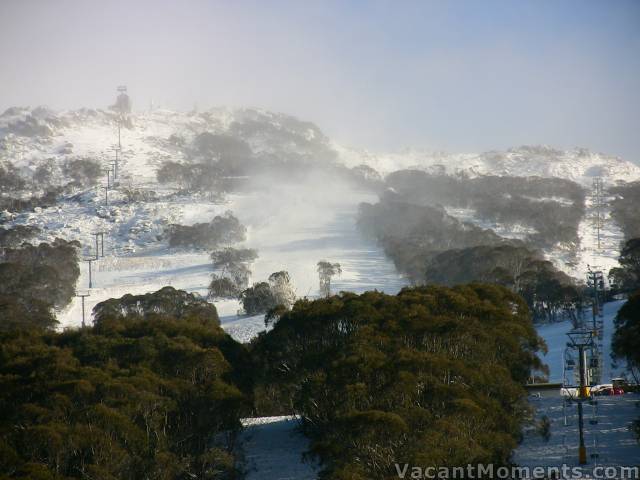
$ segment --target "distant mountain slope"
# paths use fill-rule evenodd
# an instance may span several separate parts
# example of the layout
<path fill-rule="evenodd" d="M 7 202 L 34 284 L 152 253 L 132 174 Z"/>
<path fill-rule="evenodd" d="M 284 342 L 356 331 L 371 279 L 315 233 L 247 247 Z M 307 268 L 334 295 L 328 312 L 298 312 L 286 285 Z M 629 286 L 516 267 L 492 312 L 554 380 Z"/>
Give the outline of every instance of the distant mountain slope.
<path fill-rule="evenodd" d="M 188 143 L 201 133 L 206 132 L 229 135 L 244 140 L 256 155 L 266 159 L 273 156 L 288 160 L 323 163 L 336 161 L 336 153 L 330 146 L 329 139 L 312 123 L 299 120 L 291 116 L 252 109 L 236 109 L 217 108 L 202 112 L 178 112 L 162 110 L 132 115 L 128 126 L 121 128 L 122 155 L 128 164 L 123 179 L 137 184 L 155 180 L 156 167 L 164 160 L 181 161 L 185 159 L 185 149 L 179 147 L 183 142 Z M 118 128 L 115 114 L 109 110 L 81 109 L 72 111 L 54 112 L 43 107 L 30 108 L 12 107 L 0 115 L 0 163 L 10 162 L 22 169 L 28 177 L 41 162 L 48 160 L 58 163 L 70 157 L 87 157 L 106 163 L 115 157 L 114 149 L 118 143 Z"/>
<path fill-rule="evenodd" d="M 514 148 L 507 151 L 472 154 L 431 153 L 413 150 L 388 155 L 354 150 L 333 143 L 317 125 L 290 116 L 256 109 L 217 108 L 201 112 L 177 112 L 159 109 L 133 115 L 121 132 L 122 145 L 118 187 L 109 191 L 110 206 L 104 206 L 106 171 L 91 187 L 66 189 L 57 202 L 42 207 L 0 210 L 0 229 L 20 225 L 40 228 L 32 242 L 51 241 L 57 236 L 83 242 L 83 255 L 93 255 L 93 232 L 104 231 L 107 250 L 118 259 L 117 267 L 103 259 L 96 270 L 100 287 L 108 280 L 116 286 L 127 272 L 138 271 L 146 260 L 132 258 L 154 256 L 149 267 L 161 282 L 183 282 L 186 289 L 205 293 L 209 273 L 205 253 L 181 256 L 167 248 L 162 237 L 166 225 L 173 223 L 188 224 L 211 221 L 212 216 L 231 208 L 248 227 L 251 245 L 264 253 L 255 270 L 265 275 L 282 268 L 299 273 L 300 295 L 312 293 L 317 281 L 313 263 L 323 257 L 341 261 L 346 266 L 360 262 L 360 268 L 345 272 L 342 279 L 355 282 L 345 287 L 352 290 L 398 286 L 391 263 L 385 261 L 381 251 L 362 242 L 350 251 L 343 246 L 357 237 L 352 214 L 363 197 L 363 193 L 334 188 L 333 181 L 316 176 L 321 167 L 350 174 L 345 167 L 369 166 L 359 170 L 380 182 L 374 170 L 383 175 L 408 167 L 444 173 L 464 172 L 470 176 L 493 175 L 558 177 L 578 182 L 589 191 L 594 176 L 602 176 L 605 188 L 619 181 L 640 180 L 640 167 L 622 159 L 578 149 L 566 152 L 543 146 Z M 0 170 L 20 175 L 27 187 L 18 193 L 0 187 L 0 198 L 44 194 L 44 188 L 64 186 L 69 180 L 68 163 L 78 158 L 96 161 L 105 169 L 114 158 L 119 137 L 115 114 L 108 110 L 90 109 L 56 112 L 43 107 L 31 108 L 14 107 L 0 114 Z M 185 164 L 200 160 L 196 139 L 203 133 L 233 137 L 250 147 L 250 168 L 261 167 L 269 173 L 267 183 L 275 189 L 266 193 L 216 199 L 196 191 L 179 193 L 172 185 L 157 183 L 156 170 L 166 161 Z M 597 250 L 592 218 L 596 210 L 587 196 L 586 213 L 580 223 L 578 249 L 555 247 L 543 253 L 560 269 L 581 280 L 588 265 L 598 265 L 605 271 L 616 264 L 622 234 L 604 207 L 601 248 Z M 508 225 L 480 218 L 473 209 L 448 209 L 449 215 L 494 231 L 504 238 L 521 238 L 533 232 L 520 225 Z M 300 240 L 292 246 L 301 249 L 314 246 L 313 257 L 304 257 L 294 248 L 281 246 L 289 232 Z M 280 182 L 288 181 L 298 187 L 292 194 L 283 194 Z M 349 217 L 340 219 L 341 229 L 334 231 L 336 211 Z M 143 291 L 164 287 L 151 282 Z M 173 275 L 180 268 L 194 274 Z M 279 249 L 287 250 L 290 256 L 279 255 Z M 376 190 L 370 189 L 366 194 L 374 198 Z M 103 296 L 115 294 L 113 290 L 105 290 Z M 84 266 L 80 286 L 85 285 Z M 141 284 L 137 276 L 130 284 Z"/>
<path fill-rule="evenodd" d="M 614 183 L 618 181 L 628 182 L 640 179 L 640 167 L 623 159 L 601 153 L 594 153 L 582 147 L 567 151 L 559 150 L 546 146 L 522 146 L 503 151 L 493 151 L 476 154 L 457 154 L 437 153 L 415 150 L 409 150 L 400 153 L 378 154 L 338 147 L 340 157 L 348 165 L 366 164 L 385 174 L 401 169 L 411 168 L 432 171 L 441 171 L 449 174 L 463 172 L 473 176 L 480 175 L 525 176 L 558 177 L 574 181 L 590 188 L 594 177 L 603 177 L 606 183 Z"/>
<path fill-rule="evenodd" d="M 171 134 L 188 138 L 204 131 L 228 134 L 244 139 L 256 153 L 284 156 L 295 154 L 302 158 L 315 159 L 320 162 L 339 162 L 351 167 L 365 164 L 384 174 L 401 169 L 412 168 L 441 171 L 448 173 L 464 172 L 472 176 L 489 174 L 494 175 L 555 177 L 569 179 L 590 188 L 593 177 L 601 176 L 609 185 L 619 181 L 629 182 L 640 179 L 640 167 L 626 160 L 602 153 L 595 153 L 583 148 L 560 150 L 547 146 L 522 146 L 503 151 L 452 154 L 411 149 L 395 153 L 376 153 L 348 148 L 332 142 L 315 124 L 283 114 L 254 109 L 215 108 L 202 112 L 179 112 L 161 110 L 133 115 L 131 128 L 123 130 L 122 135 L 127 138 L 126 148 L 145 147 L 136 151 L 139 161 L 154 165 L 158 158 L 181 155 L 164 142 Z M 71 155 L 104 155 L 116 145 L 117 131 L 114 114 L 107 110 L 82 109 L 73 111 L 55 112 L 44 107 L 29 108 L 13 107 L 0 114 L 0 161 L 9 160 L 28 165 L 33 159 Z"/>

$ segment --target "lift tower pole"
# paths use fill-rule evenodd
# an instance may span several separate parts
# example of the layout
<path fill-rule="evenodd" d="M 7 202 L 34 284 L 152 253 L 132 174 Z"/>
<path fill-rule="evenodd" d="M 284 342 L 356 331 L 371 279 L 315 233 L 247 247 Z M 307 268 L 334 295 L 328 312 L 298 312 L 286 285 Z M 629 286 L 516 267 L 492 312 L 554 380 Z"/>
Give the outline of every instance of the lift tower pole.
<path fill-rule="evenodd" d="M 88 258 L 88 259 L 83 260 L 88 263 L 89 283 L 88 285 L 89 289 L 93 288 L 92 277 L 92 262 L 96 260 L 97 259 L 92 258 Z"/>
<path fill-rule="evenodd" d="M 584 436 L 584 414 L 583 403 L 589 399 L 590 394 L 588 386 L 586 352 L 594 349 L 593 332 L 587 329 L 572 330 L 567 334 L 571 340 L 567 346 L 576 350 L 578 354 L 579 374 L 579 379 L 578 394 L 575 399 L 578 405 L 579 439 L 579 462 L 582 466 L 587 463 L 587 458 L 585 441 Z"/>
<path fill-rule="evenodd" d="M 97 261 L 99 257 L 99 250 L 98 237 L 99 233 L 95 233 L 93 234 L 95 237 L 95 260 Z"/>
<path fill-rule="evenodd" d="M 592 206 L 594 211 L 593 216 L 593 225 L 596 236 L 595 247 L 599 253 L 601 250 L 601 232 L 603 227 L 604 221 L 603 209 L 604 205 L 603 198 L 603 180 L 599 177 L 593 178 L 593 188 L 591 196 L 592 198 Z"/>
<path fill-rule="evenodd" d="M 101 232 L 96 232 L 92 234 L 95 236 L 95 251 L 96 253 L 95 260 L 98 260 L 99 257 L 104 257 L 104 232 L 100 231 Z M 100 245 L 98 241 L 98 240 L 98 236 L 100 236 Z"/>
<path fill-rule="evenodd" d="M 119 158 L 119 152 L 120 152 L 119 148 L 115 148 L 115 174 L 116 178 L 118 176 Z"/>
<path fill-rule="evenodd" d="M 88 291 L 87 293 L 83 294 L 76 294 L 76 297 L 80 297 L 81 298 L 82 312 L 82 322 L 81 324 L 83 328 L 86 326 L 85 321 L 85 298 L 91 295 Z"/>

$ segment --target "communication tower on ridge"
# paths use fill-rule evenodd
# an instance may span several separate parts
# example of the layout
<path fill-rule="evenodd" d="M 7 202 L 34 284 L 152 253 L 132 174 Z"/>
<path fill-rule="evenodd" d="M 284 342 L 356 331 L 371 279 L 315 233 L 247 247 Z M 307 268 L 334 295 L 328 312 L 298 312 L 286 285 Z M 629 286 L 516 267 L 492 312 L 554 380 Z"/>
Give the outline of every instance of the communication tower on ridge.
<path fill-rule="evenodd" d="M 127 93 L 127 87 L 123 85 L 119 85 L 117 89 L 118 94 L 114 108 L 120 115 L 125 116 L 129 115 L 131 112 L 131 100 Z"/>

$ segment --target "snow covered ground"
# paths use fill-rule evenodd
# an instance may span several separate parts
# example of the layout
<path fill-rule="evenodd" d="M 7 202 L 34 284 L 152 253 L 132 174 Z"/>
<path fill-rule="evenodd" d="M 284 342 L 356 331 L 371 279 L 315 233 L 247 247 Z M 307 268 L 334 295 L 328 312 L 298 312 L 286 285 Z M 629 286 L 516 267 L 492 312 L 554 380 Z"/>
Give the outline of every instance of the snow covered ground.
<path fill-rule="evenodd" d="M 628 394 L 623 396 L 604 396 L 594 397 L 593 401 L 585 403 L 585 439 L 589 461 L 584 468 L 585 473 L 600 465 L 618 466 L 623 465 L 640 465 L 640 448 L 633 433 L 629 428 L 633 420 L 640 418 L 640 394 Z M 530 397 L 530 404 L 535 410 L 535 418 L 538 422 L 544 415 L 551 420 L 551 437 L 547 442 L 533 430 L 526 431 L 523 442 L 515 452 L 514 461 L 521 466 L 560 466 L 564 464 L 577 467 L 578 430 L 577 417 L 577 407 L 575 402 L 566 402 L 566 398 L 561 396 L 559 390 L 542 398 Z M 568 339 L 567 334 L 572 327 L 569 321 L 539 326 L 538 332 L 546 341 L 549 351 L 543 358 L 550 368 L 550 382 L 563 382 L 563 364 L 564 352 Z M 616 301 L 604 305 L 603 324 L 602 354 L 603 366 L 602 383 L 607 384 L 614 378 L 624 376 L 624 363 L 611 361 L 611 341 L 614 331 L 614 318 L 624 301 Z"/>
<path fill-rule="evenodd" d="M 597 466 L 640 466 L 640 448 L 634 434 L 629 428 L 632 421 L 640 416 L 640 394 L 627 394 L 620 396 L 600 396 L 584 404 L 585 424 L 585 444 L 587 448 L 588 464 L 583 467 L 585 473 L 590 472 Z M 577 403 L 567 403 L 559 396 L 532 398 L 529 403 L 536 409 L 535 421 L 539 421 L 543 416 L 547 416 L 551 422 L 551 436 L 547 442 L 533 429 L 525 433 L 523 442 L 515 452 L 513 461 L 522 466 L 560 466 L 564 464 L 571 466 L 578 466 L 578 451 L 579 441 Z"/>
<path fill-rule="evenodd" d="M 302 182 L 272 182 L 254 186 L 247 193 L 231 195 L 223 201 L 212 201 L 202 196 L 177 197 L 155 182 L 155 171 L 162 160 L 183 160 L 183 154 L 166 143 L 169 136 L 176 133 L 190 138 L 200 131 L 224 132 L 238 115 L 265 115 L 273 120 L 272 128 L 282 128 L 282 117 L 220 109 L 203 115 L 159 111 L 133 116 L 133 128 L 123 130 L 120 187 L 110 191 L 111 206 L 102 206 L 104 193 L 98 186 L 54 207 L 17 215 L 10 223 L 39 226 L 44 231 L 35 241 L 51 241 L 55 236 L 81 241 L 85 257 L 95 255 L 93 232 L 105 231 L 105 256 L 93 264 L 93 288 L 88 288 L 88 264 L 82 263 L 77 292 L 91 291 L 85 305 L 87 314 L 100 301 L 130 293 L 140 294 L 157 290 L 167 285 L 205 295 L 212 271 L 208 253 L 171 249 L 159 238 L 166 224 L 208 222 L 215 215 L 230 209 L 248 229 L 247 246 L 258 250 L 259 257 L 252 267 L 252 281 L 263 281 L 274 271 L 288 270 L 299 297 L 315 297 L 319 286 L 315 263 L 322 259 L 341 263 L 343 274 L 332 281 L 332 291 L 347 290 L 357 292 L 374 289 L 395 293 L 406 283 L 374 242 L 362 237 L 354 226 L 358 203 L 377 201 L 373 194 L 356 191 L 332 179 L 315 175 Z M 411 151 L 394 154 L 373 154 L 335 146 L 339 160 L 350 166 L 367 164 L 384 174 L 396 169 L 412 167 L 478 174 L 557 176 L 572 179 L 589 188 L 594 175 L 609 181 L 640 179 L 640 167 L 613 157 L 580 150 L 562 152 L 544 147 L 523 147 L 505 152 L 453 155 Z M 116 125 L 105 112 L 85 111 L 64 113 L 49 137 L 26 137 L 10 134 L 0 139 L 0 160 L 14 161 L 20 170 L 33 172 L 39 164 L 50 159 L 60 163 L 70 154 L 106 163 L 114 158 L 113 148 L 117 142 Z M 300 462 L 308 443 L 296 430 L 296 421 L 288 417 L 249 422 L 244 437 L 250 479 L 315 479 L 315 467 Z M 632 458 L 633 439 L 626 428 L 635 411 L 632 397 L 602 399 L 598 435 L 602 461 L 611 462 Z M 615 264 L 621 233 L 610 220 L 605 226 L 602 250 L 596 251 L 589 213 L 580 226 L 581 245 L 576 266 L 566 267 L 581 278 L 587 264 L 607 270 Z M 573 452 L 569 440 L 575 437 L 571 430 L 558 430 L 558 401 L 544 400 L 538 414 L 548 413 L 553 419 L 552 443 L 541 445 L 531 436 L 515 454 L 524 464 L 541 456 L 560 461 L 559 452 Z M 238 301 L 216 302 L 224 329 L 239 341 L 247 341 L 264 328 L 263 316 L 238 316 Z M 539 332 L 547 341 L 550 350 L 545 359 L 551 369 L 551 381 L 562 380 L 562 355 L 570 323 L 566 322 L 540 327 Z M 621 302 L 605 306 L 605 377 L 610 378 L 619 373 L 608 360 L 613 317 Z M 57 315 L 63 327 L 79 326 L 83 317 L 79 298 Z M 159 200 L 128 204 L 123 196 L 124 187 L 157 191 Z M 523 228 L 506 229 L 494 226 L 501 235 L 517 237 L 530 233 Z M 4 128 L 29 111 L 19 111 L 0 120 L 0 138 Z M 561 268 L 570 262 L 557 251 L 552 257 Z M 456 216 L 470 216 L 470 212 L 460 212 Z"/>
<path fill-rule="evenodd" d="M 569 320 L 537 326 L 537 330 L 539 335 L 544 338 L 548 348 L 548 353 L 540 358 L 550 367 L 549 382 L 563 382 L 563 361 L 566 345 L 569 340 L 567 333 L 573 328 Z M 624 301 L 614 301 L 616 302 L 605 303 L 603 311 L 603 318 L 602 358 L 604 363 L 602 377 L 602 383 L 611 383 L 611 379 L 624 375 L 624 362 L 614 362 L 611 358 L 611 341 L 615 329 L 614 322 L 617 312 L 624 303 Z M 585 318 L 590 321 L 590 311 Z"/>
<path fill-rule="evenodd" d="M 248 419 L 243 422 L 245 428 L 241 438 L 242 448 L 245 464 L 246 480 L 312 480 L 317 478 L 318 466 L 312 460 L 303 461 L 303 456 L 308 448 L 308 441 L 298 430 L 298 422 L 296 417 L 263 417 L 261 418 Z"/>
<path fill-rule="evenodd" d="M 557 177 L 572 180 L 590 189 L 594 177 L 604 177 L 613 183 L 619 180 L 630 182 L 640 178 L 640 167 L 620 158 L 579 148 L 564 151 L 543 145 L 515 147 L 506 151 L 492 151 L 481 153 L 448 153 L 408 148 L 398 152 L 381 153 L 358 149 L 353 149 L 334 144 L 334 147 L 347 165 L 353 166 L 365 163 L 384 175 L 400 169 L 414 169 L 443 172 L 450 174 L 463 172 L 469 175 L 491 175 Z"/>
<path fill-rule="evenodd" d="M 360 202 L 374 200 L 372 194 L 342 191 L 345 186 L 334 186 L 331 196 L 325 200 L 323 192 L 310 190 L 304 186 L 279 187 L 277 194 L 267 190 L 245 195 L 232 195 L 224 204 L 189 202 L 168 205 L 161 204 L 154 207 L 166 217 L 170 215 L 172 222 L 189 224 L 209 221 L 215 215 L 231 209 L 248 228 L 247 246 L 258 250 L 259 258 L 253 265 L 252 281 L 265 281 L 271 273 L 281 270 L 288 270 L 299 297 L 312 297 L 317 295 L 318 287 L 317 261 L 324 259 L 342 264 L 342 274 L 333 281 L 332 290 L 361 292 L 376 289 L 390 293 L 396 293 L 405 283 L 391 262 L 374 242 L 363 237 L 356 229 L 355 218 L 357 206 Z M 92 289 L 88 288 L 88 264 L 82 265 L 77 291 L 89 291 L 90 295 L 85 301 L 86 313 L 90 312 L 97 302 L 129 293 L 138 294 L 155 291 L 167 285 L 205 295 L 212 271 L 208 253 L 177 251 L 157 242 L 142 246 L 138 241 L 135 253 L 121 252 L 114 243 L 113 237 L 105 235 L 105 257 L 93 263 Z M 240 317 L 236 314 L 241 307 L 237 301 L 216 302 L 223 327 L 238 340 L 247 341 L 264 328 L 263 317 Z M 89 232 L 106 226 L 101 223 L 95 226 L 92 212 L 74 209 L 69 219 L 91 249 L 93 240 Z M 58 317 L 63 327 L 78 326 L 82 320 L 81 302 L 78 297 Z"/>
<path fill-rule="evenodd" d="M 92 263 L 92 285 L 89 289 L 89 264 L 83 261 L 77 291 L 91 294 L 84 300 L 88 323 L 91 309 L 99 302 L 128 293 L 140 294 L 157 290 L 167 285 L 206 295 L 212 271 L 207 253 L 170 249 L 164 240 L 159 240 L 166 226 L 171 223 L 190 224 L 210 221 L 215 215 L 231 210 L 248 229 L 247 246 L 258 250 L 259 258 L 253 265 L 252 282 L 265 281 L 272 272 L 288 270 L 299 297 L 315 297 L 318 289 L 317 261 L 324 259 L 342 264 L 342 274 L 333 280 L 333 291 L 345 290 L 359 292 L 376 288 L 393 293 L 404 285 L 403 279 L 375 243 L 362 237 L 356 230 L 355 217 L 359 202 L 376 200 L 372 194 L 356 191 L 336 180 L 315 173 L 306 180 L 269 182 L 253 185 L 250 193 L 229 195 L 225 200 L 212 201 L 201 195 L 177 196 L 156 182 L 156 170 L 162 160 L 184 160 L 183 152 L 172 147 L 166 140 L 173 134 L 190 137 L 201 131 L 223 132 L 233 120 L 245 116 L 263 115 L 275 123 L 282 121 L 277 115 L 219 109 L 203 115 L 158 111 L 132 116 L 133 128 L 122 128 L 119 186 L 109 191 L 109 206 L 105 206 L 102 185 L 81 193 L 50 208 L 18 214 L 10 223 L 39 226 L 43 232 L 33 241 L 51 241 L 57 236 L 82 243 L 84 258 L 95 258 L 94 232 L 104 231 L 105 257 Z M 24 137 L 10 133 L 1 138 L 0 158 L 12 161 L 21 169 L 29 171 L 51 158 L 60 164 L 70 155 L 106 162 L 113 159 L 118 136 L 115 120 L 105 112 L 84 110 L 59 114 L 49 136 Z M 240 341 L 247 341 L 264 327 L 262 317 L 237 317 L 240 306 L 237 301 L 215 302 L 225 329 Z M 57 316 L 62 327 L 79 326 L 82 320 L 81 300 L 77 298 Z M 158 198 L 152 201 L 128 203 L 124 191 L 126 187 L 155 192 Z M 14 122 L 29 114 L 29 110 L 17 109 L 0 120 L 0 134 Z M 37 111 L 38 116 L 54 115 L 47 111 Z"/>
<path fill-rule="evenodd" d="M 248 246 L 258 249 L 260 257 L 253 267 L 253 281 L 265 280 L 274 271 L 285 269 L 291 274 L 298 296 L 314 296 L 317 290 L 316 261 L 323 259 L 342 263 L 343 275 L 335 279 L 334 290 L 360 291 L 376 288 L 393 293 L 404 283 L 376 245 L 360 237 L 353 224 L 358 202 L 377 200 L 372 195 L 354 191 L 327 178 L 310 176 L 309 181 L 286 186 L 255 188 L 251 194 L 230 196 L 225 203 L 215 203 L 201 196 L 178 197 L 156 183 L 156 169 L 163 160 L 185 161 L 185 152 L 169 140 L 173 136 L 189 140 L 202 131 L 226 133 L 235 120 L 256 122 L 268 134 L 248 139 L 255 151 L 272 152 L 301 148 L 292 138 L 323 142 L 321 131 L 310 124 L 265 111 L 220 108 L 198 114 L 159 110 L 132 115 L 132 128 L 122 128 L 119 188 L 109 192 L 111 206 L 104 207 L 102 184 L 52 208 L 19 214 L 10 223 L 39 226 L 43 231 L 35 241 L 51 241 L 56 236 L 82 242 L 84 257 L 95 256 L 93 232 L 104 231 L 107 257 L 95 263 L 95 285 L 86 304 L 88 312 L 100 300 L 126 293 L 150 292 L 168 284 L 205 294 L 211 273 L 205 253 L 169 251 L 158 239 L 167 224 L 204 222 L 229 209 L 249 228 Z M 390 154 L 375 154 L 326 143 L 337 151 L 337 161 L 349 166 L 367 164 L 384 174 L 399 168 L 443 169 L 451 173 L 556 176 L 572 179 L 589 188 L 593 177 L 601 175 L 606 183 L 640 178 L 640 167 L 621 159 L 580 149 L 562 151 L 543 146 L 515 148 L 507 151 L 476 154 L 446 154 L 411 150 Z M 92 158 L 106 165 L 114 158 L 118 129 L 112 113 L 87 109 L 58 113 L 42 108 L 32 110 L 16 108 L 0 116 L 0 161 L 11 161 L 27 176 L 45 161 L 60 166 L 69 158 Z M 593 210 L 588 203 L 588 213 L 580 226 L 581 244 L 576 258 L 560 249 L 546 253 L 562 269 L 582 280 L 588 264 L 606 271 L 616 263 L 621 233 L 610 218 L 604 225 L 602 249 L 596 251 L 590 219 Z M 226 329 L 245 340 L 262 324 L 259 318 L 238 319 L 238 302 L 221 302 L 217 304 Z M 27 118 L 38 118 L 48 133 L 26 136 L 15 132 L 15 124 Z M 156 192 L 159 200 L 127 204 L 124 191 L 127 187 Z M 78 300 L 58 315 L 62 326 L 78 325 L 82 319 Z M 493 228 L 502 235 L 519 239 L 531 231 L 523 227 L 507 228 L 498 224 L 481 226 Z M 78 291 L 88 289 L 88 264 L 83 264 Z M 473 211 L 449 212 L 472 222 Z M 269 137 L 275 131 L 283 135 Z"/>

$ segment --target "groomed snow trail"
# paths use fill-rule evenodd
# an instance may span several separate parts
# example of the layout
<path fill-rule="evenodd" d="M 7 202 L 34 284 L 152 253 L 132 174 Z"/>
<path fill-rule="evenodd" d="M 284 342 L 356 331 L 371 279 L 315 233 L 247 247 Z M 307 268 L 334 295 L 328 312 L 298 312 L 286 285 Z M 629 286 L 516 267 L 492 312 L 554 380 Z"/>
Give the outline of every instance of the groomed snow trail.
<path fill-rule="evenodd" d="M 405 283 L 403 277 L 397 273 L 393 264 L 373 241 L 362 236 L 356 228 L 357 206 L 361 201 L 374 201 L 373 195 L 366 193 L 349 193 L 346 189 L 329 201 L 320 201 L 308 188 L 296 186 L 277 190 L 230 196 L 226 203 L 220 204 L 200 202 L 172 204 L 163 208 L 170 211 L 175 223 L 190 224 L 209 221 L 215 215 L 230 209 L 249 230 L 246 246 L 257 249 L 259 257 L 252 267 L 252 282 L 265 281 L 271 273 L 282 270 L 289 272 L 299 297 L 316 297 L 318 288 L 317 262 L 324 259 L 342 264 L 342 274 L 333 280 L 332 290 L 360 292 L 375 289 L 395 294 Z M 205 295 L 212 271 L 208 253 L 176 251 L 160 244 L 139 247 L 135 253 L 125 254 L 110 247 L 116 240 L 105 235 L 106 255 L 93 264 L 93 288 L 88 288 L 88 265 L 82 264 L 77 290 L 81 292 L 89 290 L 92 296 L 86 298 L 85 305 L 88 324 L 91 310 L 98 302 L 130 293 L 139 294 L 156 291 L 167 285 Z M 239 341 L 248 341 L 264 328 L 263 317 L 239 317 L 237 313 L 240 307 L 238 301 L 222 301 L 216 303 L 223 327 Z M 76 299 L 57 317 L 63 327 L 79 326 L 82 316 L 80 299 Z"/>
<path fill-rule="evenodd" d="M 243 445 L 246 476 L 246 480 L 313 480 L 317 478 L 318 466 L 310 461 L 302 462 L 302 457 L 308 447 L 307 439 L 297 430 L 298 423 L 297 418 L 290 417 L 266 417 L 246 420 L 242 423 L 246 426 L 241 439 Z"/>
<path fill-rule="evenodd" d="M 633 420 L 640 418 L 640 394 L 628 394 L 621 396 L 595 396 L 592 402 L 585 403 L 585 440 L 588 456 L 588 465 L 581 467 L 581 472 L 593 474 L 593 469 L 598 466 L 640 465 L 640 447 L 630 427 Z M 574 402 L 565 404 L 565 399 L 556 391 L 540 398 L 532 397 L 528 401 L 535 410 L 535 419 L 538 423 L 545 415 L 551 421 L 551 436 L 546 442 L 533 427 L 526 429 L 523 441 L 514 453 L 514 461 L 519 465 L 531 467 L 540 466 L 560 466 L 564 464 L 573 467 L 578 467 L 577 460 L 578 438 L 577 408 Z M 545 339 L 549 351 L 542 359 L 550 368 L 550 382 L 563 382 L 563 356 L 568 338 L 566 334 L 572 329 L 571 322 L 566 321 L 540 326 L 537 331 Z M 615 329 L 614 322 L 617 312 L 625 301 L 616 301 L 604 305 L 603 326 L 603 374 L 602 383 L 611 383 L 612 379 L 624 375 L 624 362 L 614 362 L 611 358 L 611 341 Z"/>
<path fill-rule="evenodd" d="M 566 345 L 569 340 L 567 334 L 572 328 L 570 321 L 562 321 L 538 326 L 537 330 L 539 335 L 544 338 L 548 348 L 548 353 L 540 358 L 548 365 L 550 370 L 549 377 L 550 382 L 563 382 L 563 356 Z M 614 322 L 617 312 L 626 301 L 614 301 L 616 302 L 605 303 L 603 311 L 603 335 L 602 344 L 603 348 L 602 357 L 604 363 L 602 383 L 610 383 L 612 379 L 623 375 L 624 371 L 624 364 L 621 362 L 613 362 L 611 358 L 611 342 L 615 329 Z M 591 322 L 588 316 L 586 321 Z"/>
<path fill-rule="evenodd" d="M 584 404 L 585 443 L 587 448 L 588 464 L 582 467 L 583 473 L 592 472 L 595 466 L 640 466 L 640 448 L 634 434 L 629 428 L 632 421 L 640 416 L 638 405 L 640 401 L 640 394 L 627 394 L 619 396 L 606 396 L 594 397 L 594 401 Z M 578 450 L 579 440 L 577 407 L 575 402 L 563 406 L 563 399 L 559 395 L 551 397 L 531 398 L 530 403 L 536 410 L 535 418 L 538 423 L 544 415 L 551 421 L 551 435 L 547 442 L 534 428 L 526 430 L 522 444 L 515 451 L 514 460 L 518 465 L 531 467 L 540 466 L 560 466 L 564 464 L 574 467 L 578 466 Z"/>

